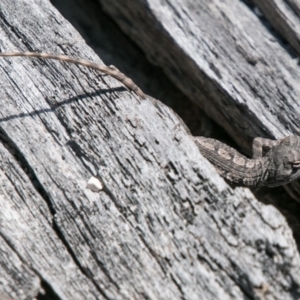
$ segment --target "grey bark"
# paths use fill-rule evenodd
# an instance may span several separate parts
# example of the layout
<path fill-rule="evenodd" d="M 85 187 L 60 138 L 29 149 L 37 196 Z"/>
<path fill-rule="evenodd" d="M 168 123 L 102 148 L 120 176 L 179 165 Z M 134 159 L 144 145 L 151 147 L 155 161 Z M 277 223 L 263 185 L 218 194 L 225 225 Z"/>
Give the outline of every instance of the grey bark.
<path fill-rule="evenodd" d="M 141 101 L 113 79 L 83 68 L 54 62 L 14 58 L 0 60 L 1 95 L 0 124 L 1 168 L 0 235 L 0 292 L 15 299 L 43 298 L 52 294 L 59 299 L 294 299 L 300 298 L 300 258 L 291 231 L 282 215 L 273 207 L 258 202 L 249 190 L 241 188 L 233 189 L 220 178 L 214 169 L 201 155 L 175 113 L 160 102 L 154 104 L 148 100 Z M 0 4 L 0 51 L 31 50 L 65 54 L 101 62 L 76 31 L 47 0 L 26 2 L 8 0 Z M 85 187 L 90 176 L 98 176 L 105 187 L 97 194 Z M 236 130 L 234 124 L 229 132 L 234 136 L 249 131 Z M 208 90 L 217 80 L 205 76 Z M 233 72 L 228 65 L 224 65 L 222 72 Z M 179 52 L 172 55 L 175 61 L 182 57 Z M 158 27 L 153 21 L 149 29 Z M 251 122 L 247 114 L 244 123 Z M 202 64 L 210 64 L 207 57 Z M 273 127 L 281 129 L 280 122 Z M 253 122 L 254 133 L 258 126 Z M 251 100 L 246 88 L 245 95 Z M 210 101 L 215 101 L 213 92 Z M 166 46 L 166 57 L 170 51 Z M 230 129 L 226 121 L 224 127 Z"/>

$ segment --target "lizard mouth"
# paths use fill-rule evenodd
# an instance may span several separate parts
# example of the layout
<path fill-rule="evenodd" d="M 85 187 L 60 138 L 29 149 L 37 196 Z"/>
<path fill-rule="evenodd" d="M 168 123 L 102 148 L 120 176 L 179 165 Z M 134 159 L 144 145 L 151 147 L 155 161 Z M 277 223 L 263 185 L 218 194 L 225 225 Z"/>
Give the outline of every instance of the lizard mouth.
<path fill-rule="evenodd" d="M 295 162 L 290 162 L 290 164 L 291 164 L 293 168 L 300 169 L 300 161 L 293 161 Z"/>

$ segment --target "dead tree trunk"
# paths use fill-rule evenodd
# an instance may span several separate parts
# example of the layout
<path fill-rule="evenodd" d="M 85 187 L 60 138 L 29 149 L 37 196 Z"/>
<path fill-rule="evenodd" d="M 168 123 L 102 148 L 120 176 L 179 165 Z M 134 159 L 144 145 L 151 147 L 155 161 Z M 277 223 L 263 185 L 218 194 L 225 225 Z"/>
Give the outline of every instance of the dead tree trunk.
<path fill-rule="evenodd" d="M 162 103 L 139 99 L 114 79 L 82 67 L 52 61 L 13 58 L 0 60 L 1 95 L 0 124 L 1 185 L 0 218 L 0 292 L 14 299 L 52 298 L 67 299 L 294 299 L 300 298 L 300 258 L 292 233 L 283 216 L 274 207 L 259 203 L 248 189 L 229 187 L 208 161 L 203 158 L 176 114 Z M 186 95 L 196 101 L 231 134 L 245 150 L 248 146 L 247 141 L 254 136 L 278 136 L 296 128 L 298 88 L 296 84 L 299 74 L 297 65 L 276 39 L 271 40 L 265 27 L 248 7 L 239 1 L 229 2 L 170 1 L 163 6 L 157 1 L 124 1 L 103 1 L 105 8 L 140 47 L 156 62 Z M 2 0 L 0 8 L 0 51 L 39 51 L 64 54 L 102 62 L 76 31 L 47 0 L 20 1 Z M 96 193 L 86 187 L 91 176 L 97 177 L 103 188 Z M 142 30 L 147 30 L 148 36 L 142 34 Z"/>

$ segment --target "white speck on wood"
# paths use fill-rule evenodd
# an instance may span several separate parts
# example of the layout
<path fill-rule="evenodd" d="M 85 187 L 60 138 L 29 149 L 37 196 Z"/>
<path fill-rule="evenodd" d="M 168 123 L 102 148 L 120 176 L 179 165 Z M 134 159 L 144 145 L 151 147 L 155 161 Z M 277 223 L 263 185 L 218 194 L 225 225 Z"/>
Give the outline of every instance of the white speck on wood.
<path fill-rule="evenodd" d="M 87 184 L 86 188 L 89 189 L 94 192 L 98 192 L 103 189 L 103 185 L 98 178 L 92 176 L 89 180 Z"/>

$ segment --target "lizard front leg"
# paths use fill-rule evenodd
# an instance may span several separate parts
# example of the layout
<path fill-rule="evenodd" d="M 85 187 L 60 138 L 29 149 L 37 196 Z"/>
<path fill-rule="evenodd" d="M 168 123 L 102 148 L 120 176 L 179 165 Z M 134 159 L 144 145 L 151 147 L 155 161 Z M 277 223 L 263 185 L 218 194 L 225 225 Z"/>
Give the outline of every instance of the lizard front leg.
<path fill-rule="evenodd" d="M 252 149 L 253 153 L 252 154 L 252 158 L 255 159 L 263 157 L 270 149 L 278 145 L 279 143 L 282 139 L 277 140 L 273 140 L 257 137 L 253 140 Z"/>

